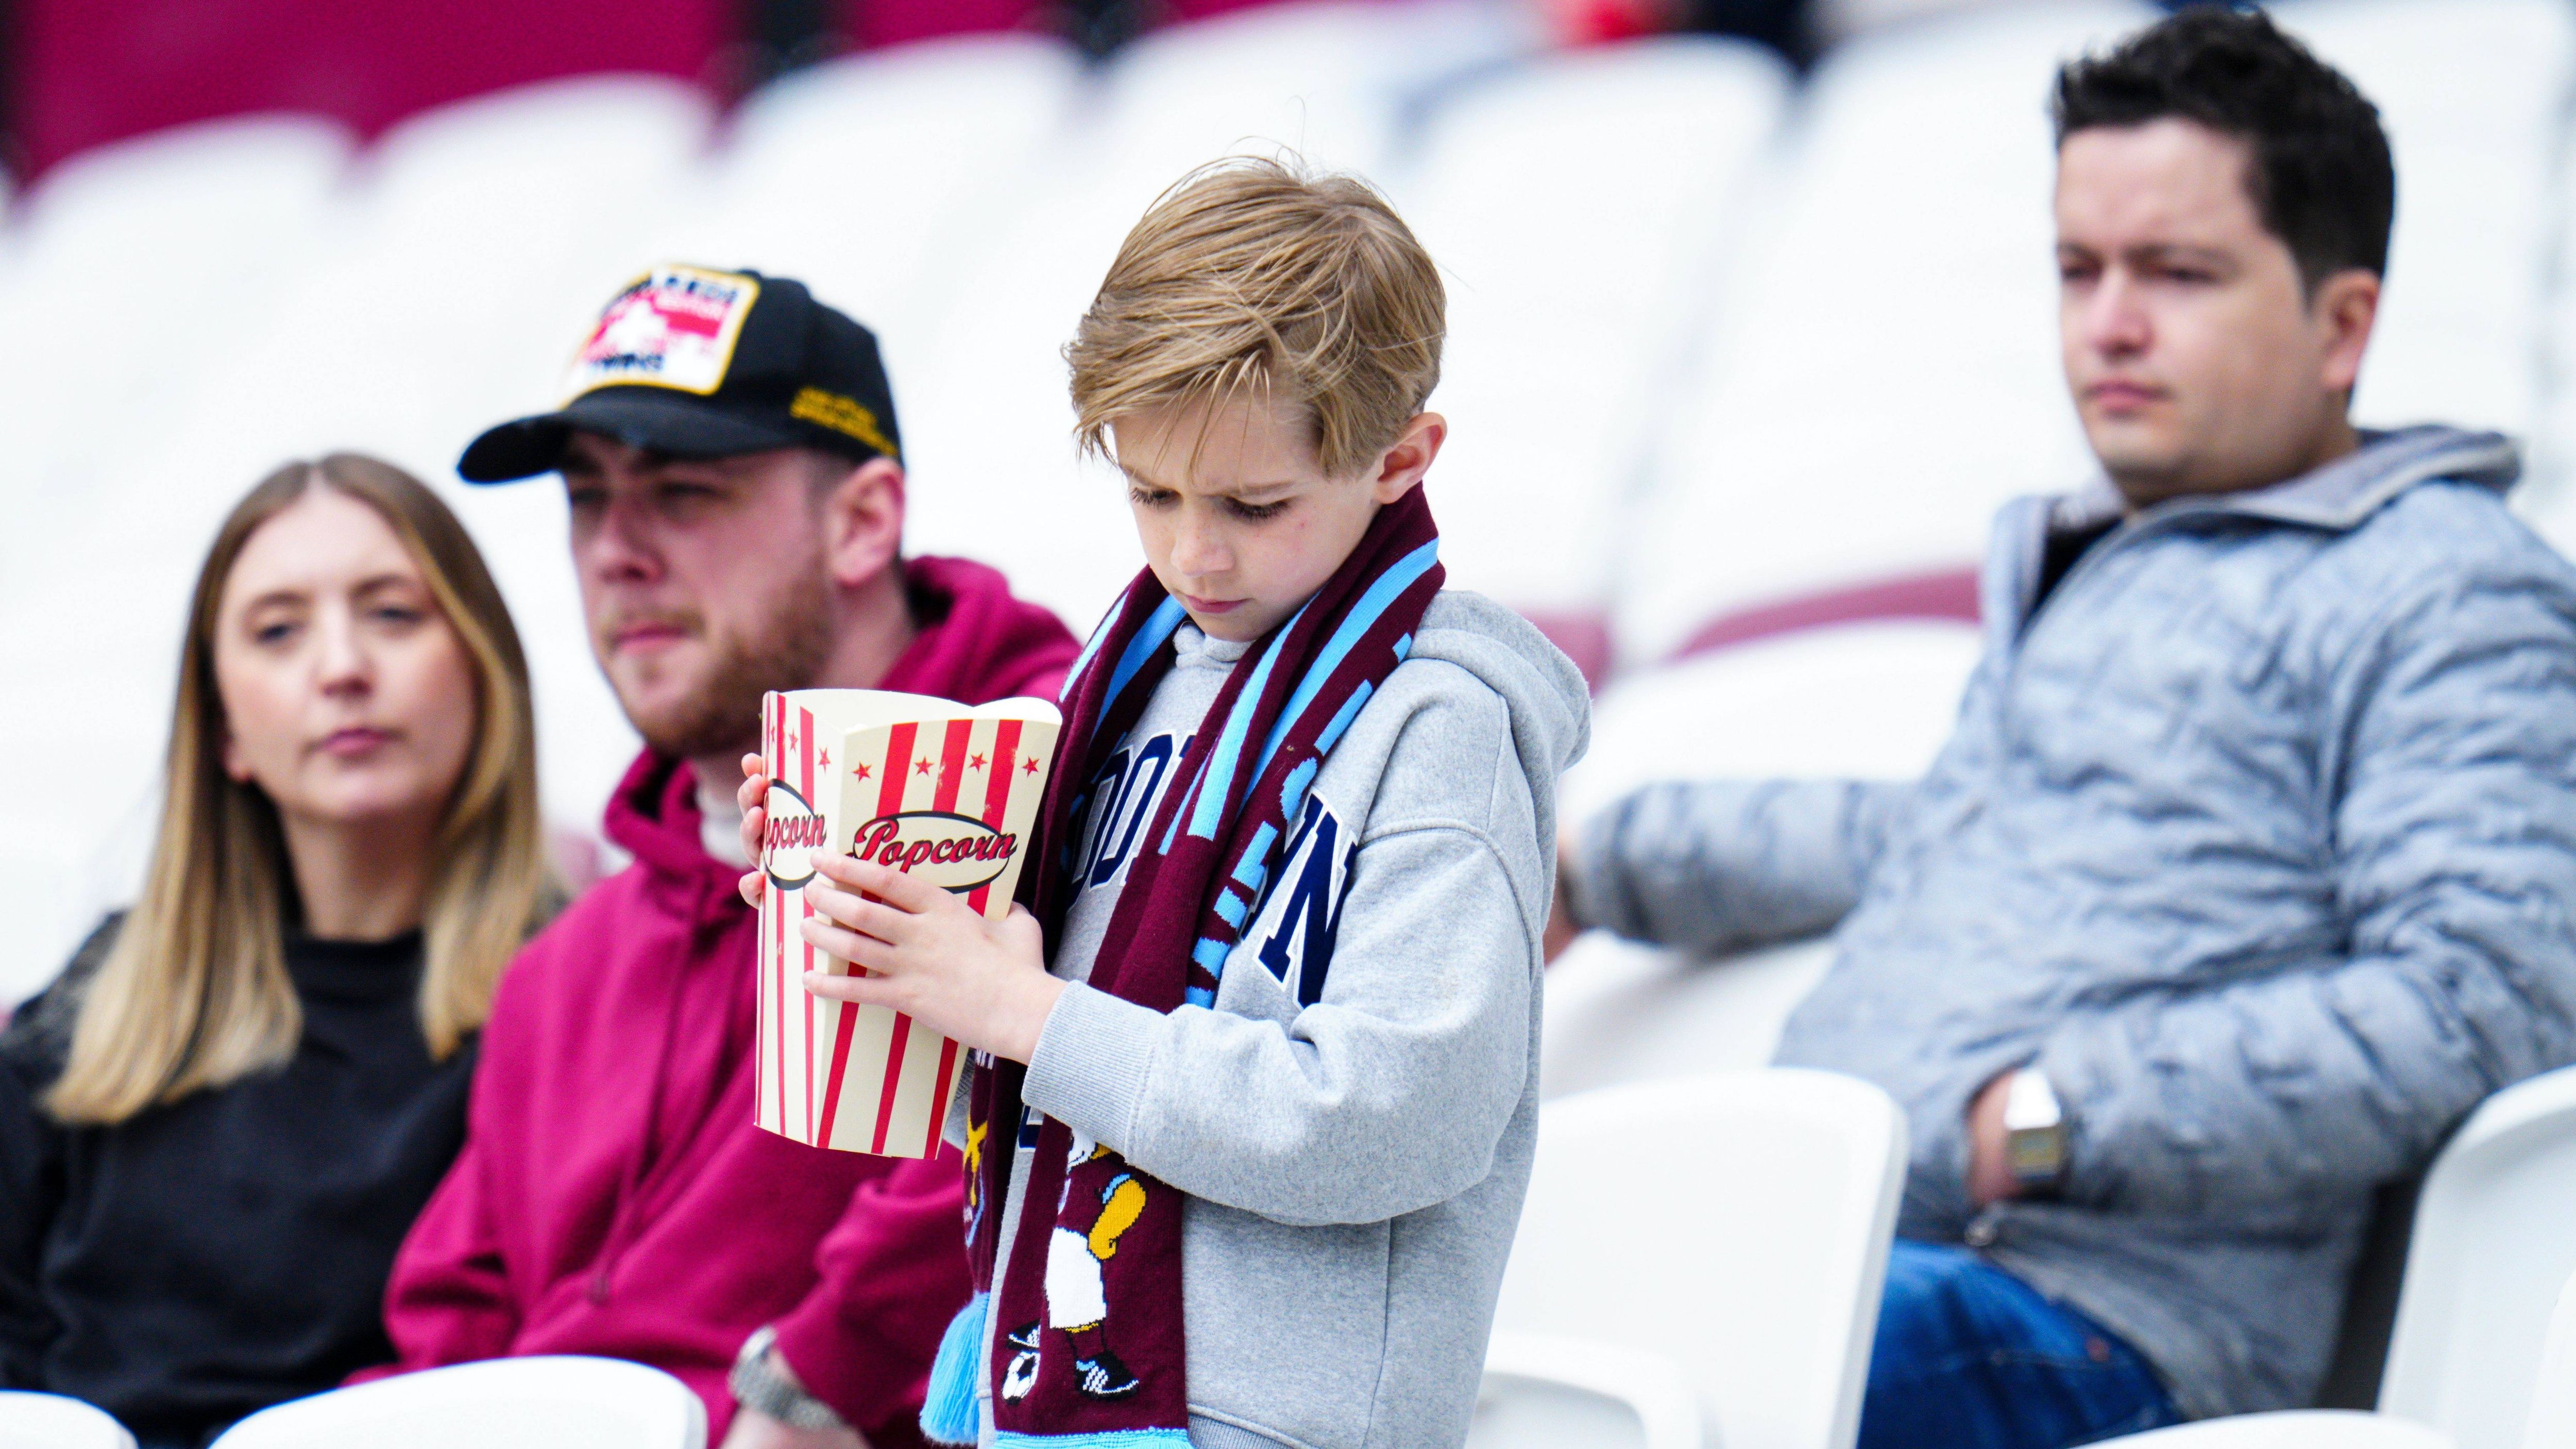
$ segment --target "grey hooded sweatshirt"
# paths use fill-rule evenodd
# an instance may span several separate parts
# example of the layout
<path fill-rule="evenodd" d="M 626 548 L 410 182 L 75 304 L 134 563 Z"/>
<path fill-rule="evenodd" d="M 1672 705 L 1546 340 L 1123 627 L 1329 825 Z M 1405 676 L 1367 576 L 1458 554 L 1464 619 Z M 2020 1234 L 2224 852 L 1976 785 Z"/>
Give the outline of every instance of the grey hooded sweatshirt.
<path fill-rule="evenodd" d="M 1628 936 L 1719 950 L 1836 927 L 1837 961 L 1785 1028 L 1779 1060 L 1870 1078 L 1908 1108 L 1913 1154 L 1899 1231 L 1917 1239 L 1978 1242 L 1991 1260 L 2127 1338 L 2192 1416 L 2305 1405 L 2321 1383 L 2374 1186 L 2421 1171 L 2451 1126 L 2490 1092 L 2576 1057 L 2576 573 L 2503 507 L 2519 463 L 2505 438 L 2429 427 L 2369 437 L 2359 453 L 2259 492 L 2174 499 L 2127 517 L 2110 489 L 2007 506 L 1983 576 L 1984 649 L 1951 740 L 1919 783 L 1665 784 L 1640 791 L 1585 824 L 1573 890 L 1579 914 Z M 1980 1085 L 2025 1062 L 2043 1069 L 2073 1122 L 2071 1167 L 2060 1201 L 2012 1201 L 1972 1225 L 1963 1113 Z M 2043 600 L 2038 586 L 2050 534 L 2106 528 Z"/>
<path fill-rule="evenodd" d="M 1472 593 L 1442 592 L 1429 607 L 1411 649 L 1325 761 L 1268 889 L 1227 963 L 1214 1005 L 1158 1013 L 1076 983 L 1058 1000 L 1028 1068 L 1024 1102 L 1184 1193 L 1183 1270 L 1191 1442 L 1202 1449 L 1405 1449 L 1460 1442 L 1471 1411 L 1498 1289 L 1528 1180 L 1537 1113 L 1540 940 L 1553 892 L 1554 787 L 1588 738 L 1589 699 L 1577 669 L 1521 618 Z M 1175 666 L 1104 768 L 1080 850 L 1086 873 L 1050 970 L 1085 981 L 1142 834 L 1188 740 L 1243 650 L 1181 627 Z M 1007 1262 L 1036 1133 L 1025 1125 L 1001 1228 Z"/>

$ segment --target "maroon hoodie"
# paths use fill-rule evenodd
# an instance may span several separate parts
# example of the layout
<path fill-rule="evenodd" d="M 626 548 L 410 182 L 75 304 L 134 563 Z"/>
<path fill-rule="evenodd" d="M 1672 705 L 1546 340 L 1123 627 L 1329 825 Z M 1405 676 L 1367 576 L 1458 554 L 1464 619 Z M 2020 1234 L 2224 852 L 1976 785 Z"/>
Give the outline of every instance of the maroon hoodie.
<path fill-rule="evenodd" d="M 573 1353 L 637 1360 L 677 1374 L 706 1400 L 713 1445 L 735 1412 L 725 1376 L 742 1342 L 767 1323 L 800 1381 L 878 1444 L 918 1442 L 915 1417 L 942 1330 L 969 1294 L 960 1237 L 961 1177 L 954 1155 L 907 1161 L 805 1147 L 754 1127 L 756 915 L 737 894 L 738 870 L 703 853 L 692 771 L 648 752 L 632 766 L 606 809 L 606 833 L 635 860 L 582 898 L 522 951 L 503 981 L 482 1039 L 464 1150 L 402 1245 L 387 1292 L 386 1324 L 400 1361 L 357 1378 L 506 1355 Z M 961 559 L 916 559 L 906 566 L 925 627 L 880 684 L 976 704 L 1021 693 L 1053 697 L 1079 646 L 1050 612 L 1012 597 L 1000 573 Z"/>

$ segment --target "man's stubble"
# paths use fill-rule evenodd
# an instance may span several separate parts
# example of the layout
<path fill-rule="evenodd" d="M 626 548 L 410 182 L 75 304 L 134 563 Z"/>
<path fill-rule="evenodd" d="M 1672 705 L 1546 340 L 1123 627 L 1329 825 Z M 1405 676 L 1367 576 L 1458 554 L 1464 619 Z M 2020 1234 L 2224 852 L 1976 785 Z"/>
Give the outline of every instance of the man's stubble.
<path fill-rule="evenodd" d="M 710 631 L 708 638 L 715 659 L 702 685 L 650 717 L 619 691 L 630 720 L 654 752 L 669 758 L 700 759 L 716 754 L 745 752 L 758 748 L 761 702 L 766 692 L 814 687 L 835 650 L 832 587 L 822 570 L 796 571 L 768 615 L 769 628 L 756 638 L 738 639 Z"/>

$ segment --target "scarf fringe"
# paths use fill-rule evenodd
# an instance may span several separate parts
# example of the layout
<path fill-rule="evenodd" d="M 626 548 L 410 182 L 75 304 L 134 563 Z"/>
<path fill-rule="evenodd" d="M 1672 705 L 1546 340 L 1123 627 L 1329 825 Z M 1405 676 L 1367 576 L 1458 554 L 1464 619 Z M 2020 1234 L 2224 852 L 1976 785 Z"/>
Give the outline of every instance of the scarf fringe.
<path fill-rule="evenodd" d="M 976 1393 L 977 1369 L 985 1332 L 990 1294 L 979 1292 L 961 1309 L 944 1332 L 932 1369 L 920 1423 L 925 1437 L 942 1445 L 971 1446 L 976 1443 L 981 1424 Z"/>

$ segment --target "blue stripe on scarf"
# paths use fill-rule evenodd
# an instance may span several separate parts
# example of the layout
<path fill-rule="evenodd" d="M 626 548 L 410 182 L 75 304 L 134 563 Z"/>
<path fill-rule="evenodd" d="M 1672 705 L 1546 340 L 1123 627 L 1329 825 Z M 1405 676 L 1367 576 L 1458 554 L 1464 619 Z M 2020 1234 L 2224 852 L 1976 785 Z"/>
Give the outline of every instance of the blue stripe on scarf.
<path fill-rule="evenodd" d="M 1257 777 L 1266 767 L 1288 732 L 1350 652 L 1400 594 L 1438 562 L 1438 540 L 1434 538 L 1391 566 L 1355 601 L 1278 716 L 1254 772 Z M 1404 649 L 1397 649 L 1397 658 L 1404 658 Z"/>
<path fill-rule="evenodd" d="M 1282 819 L 1295 820 L 1301 813 L 1306 792 L 1317 774 L 1319 760 L 1310 758 L 1302 763 L 1287 776 L 1282 787 Z"/>
<path fill-rule="evenodd" d="M 1146 620 L 1120 657 L 1103 698 L 1099 713 L 1105 716 L 1123 689 L 1173 634 L 1186 615 L 1186 611 L 1177 599 L 1167 597 Z"/>
<path fill-rule="evenodd" d="M 1260 702 L 1269 675 L 1303 612 L 1303 607 L 1295 618 L 1275 633 L 1254 672 L 1238 694 L 1215 749 L 1210 753 L 1207 773 L 1194 806 L 1188 831 L 1195 837 L 1213 839 L 1220 822 L 1253 715 Z"/>
<path fill-rule="evenodd" d="M 1373 685 L 1364 679 L 1317 738 L 1316 749 L 1319 754 L 1328 754 L 1373 694 Z M 1079 801 L 1075 808 L 1079 812 Z"/>
<path fill-rule="evenodd" d="M 1267 853 L 1278 832 L 1272 823 L 1266 821 L 1259 823 L 1231 877 L 1248 891 L 1258 894 L 1267 875 Z"/>
<path fill-rule="evenodd" d="M 1069 701 L 1075 683 L 1113 632 L 1118 620 L 1123 616 L 1133 589 L 1132 581 L 1128 588 L 1121 591 L 1086 643 L 1065 677 L 1065 682 L 1060 691 L 1059 704 Z"/>
<path fill-rule="evenodd" d="M 924 1436 L 935 1443 L 962 1446 L 975 1444 L 980 1426 L 976 1389 L 990 1294 L 977 1292 L 946 1328 L 936 1356 L 919 1422 Z"/>
<path fill-rule="evenodd" d="M 1189 1437 L 1185 1429 L 1150 1428 L 1144 1429 L 1098 1431 L 1065 1435 L 1035 1435 L 999 1430 L 994 1441 L 996 1449 L 1149 1449 L 1153 1446 L 1176 1446 L 1187 1449 Z"/>

